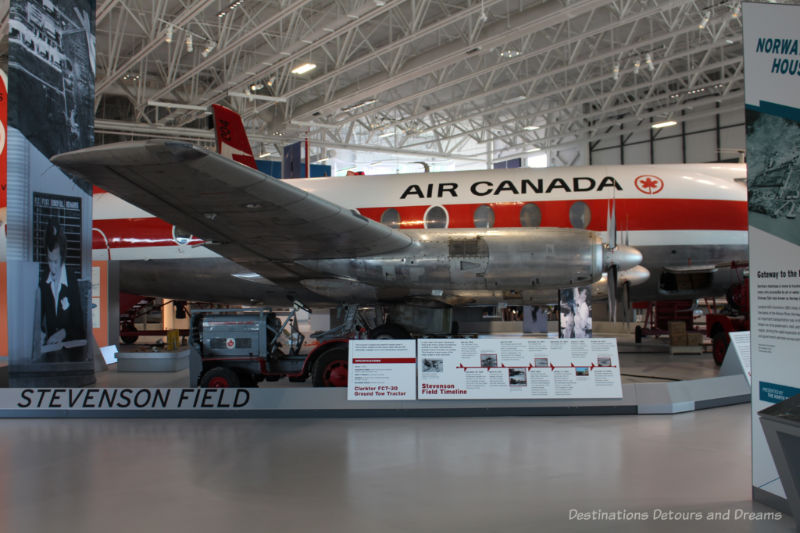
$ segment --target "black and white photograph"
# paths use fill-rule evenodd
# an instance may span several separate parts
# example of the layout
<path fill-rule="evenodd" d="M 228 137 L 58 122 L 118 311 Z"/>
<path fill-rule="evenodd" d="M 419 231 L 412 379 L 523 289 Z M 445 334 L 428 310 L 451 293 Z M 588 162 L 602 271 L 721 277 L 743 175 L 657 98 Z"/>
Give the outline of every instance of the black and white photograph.
<path fill-rule="evenodd" d="M 443 359 L 432 359 L 424 358 L 422 371 L 428 373 L 439 373 L 443 372 Z"/>
<path fill-rule="evenodd" d="M 545 368 L 549 367 L 550 364 L 548 358 L 547 358 L 538 357 L 534 358 L 534 367 L 537 368 Z"/>
<path fill-rule="evenodd" d="M 610 367 L 612 366 L 612 362 L 610 357 L 603 356 L 599 356 L 597 362 L 597 366 L 602 367 Z"/>
<path fill-rule="evenodd" d="M 525 370 L 523 369 L 509 368 L 509 386 L 527 386 L 527 375 Z"/>
<path fill-rule="evenodd" d="M 575 288 L 560 290 L 560 327 L 561 337 L 566 338 L 592 338 L 591 298 L 589 287 L 577 287 Z"/>
<path fill-rule="evenodd" d="M 800 142 L 800 123 L 778 116 L 749 110 L 746 114 L 747 120 L 748 195 L 749 224 L 795 244 L 800 244 L 800 221 L 796 220 L 800 212 L 800 156 L 797 152 L 796 148 Z"/>
<path fill-rule="evenodd" d="M 480 363 L 481 367 L 486 368 L 497 368 L 497 354 L 480 354 Z"/>
<path fill-rule="evenodd" d="M 13 0 L 10 5 L 9 24 L 9 73 L 14 82 L 9 85 L 9 99 L 16 102 L 36 102 L 35 105 L 9 105 L 9 125 L 20 130 L 37 149 L 47 156 L 93 145 L 95 53 L 94 16 L 95 2 L 88 0 Z"/>
<path fill-rule="evenodd" d="M 39 314 L 34 326 L 38 329 L 40 341 L 34 347 L 40 354 L 40 362 L 79 362 L 88 359 L 85 305 L 80 283 L 81 273 L 81 198 L 38 193 L 34 193 L 34 260 L 39 263 L 39 281 L 35 308 Z"/>

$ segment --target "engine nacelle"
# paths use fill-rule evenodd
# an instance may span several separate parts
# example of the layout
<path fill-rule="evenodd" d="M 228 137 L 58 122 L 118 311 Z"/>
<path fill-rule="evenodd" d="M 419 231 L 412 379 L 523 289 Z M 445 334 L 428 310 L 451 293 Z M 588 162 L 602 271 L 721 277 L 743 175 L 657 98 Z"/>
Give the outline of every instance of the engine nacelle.
<path fill-rule="evenodd" d="M 504 229 L 459 230 L 447 229 L 407 231 L 414 239 L 414 243 L 401 251 L 370 257 L 297 261 L 302 265 L 335 277 L 354 280 L 377 287 L 387 287 L 438 290 L 513 290 L 561 288 L 577 285 L 587 285 L 600 279 L 603 272 L 604 248 L 600 236 L 588 230 L 555 228 L 508 228 Z"/>

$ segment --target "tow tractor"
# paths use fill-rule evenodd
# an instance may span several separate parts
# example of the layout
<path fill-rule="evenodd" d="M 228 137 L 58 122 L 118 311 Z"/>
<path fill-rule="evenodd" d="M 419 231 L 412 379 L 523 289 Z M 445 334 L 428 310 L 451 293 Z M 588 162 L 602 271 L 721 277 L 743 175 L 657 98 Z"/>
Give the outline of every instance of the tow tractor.
<path fill-rule="evenodd" d="M 270 308 L 254 308 L 192 311 L 190 321 L 189 343 L 191 348 L 190 361 L 190 378 L 192 386 L 209 387 L 256 387 L 261 380 L 276 381 L 285 376 L 292 381 L 304 381 L 310 376 L 314 387 L 343 387 L 347 385 L 347 361 L 348 353 L 347 338 L 332 338 L 328 335 L 316 336 L 321 339 L 321 344 L 305 355 L 300 352 L 306 337 L 298 329 L 297 310 L 312 311 L 296 299 L 283 323 Z"/>

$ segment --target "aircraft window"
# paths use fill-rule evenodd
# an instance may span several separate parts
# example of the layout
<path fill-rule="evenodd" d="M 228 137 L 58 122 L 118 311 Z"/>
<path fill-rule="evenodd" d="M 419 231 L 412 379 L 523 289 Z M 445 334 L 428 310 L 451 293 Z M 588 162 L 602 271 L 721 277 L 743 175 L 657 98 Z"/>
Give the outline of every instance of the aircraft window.
<path fill-rule="evenodd" d="M 483 204 L 477 207 L 474 212 L 473 220 L 475 228 L 490 228 L 494 227 L 495 221 L 495 215 L 493 209 L 488 205 Z"/>
<path fill-rule="evenodd" d="M 424 218 L 424 224 L 426 229 L 437 228 L 446 228 L 448 220 L 447 213 L 441 206 L 432 206 L 426 211 Z"/>
<path fill-rule="evenodd" d="M 399 228 L 401 220 L 400 216 L 397 210 L 393 208 L 390 208 L 385 210 L 381 216 L 381 223 L 393 228 Z"/>
<path fill-rule="evenodd" d="M 178 245 L 184 245 L 190 242 L 192 235 L 190 232 L 183 230 L 176 226 L 173 226 L 173 238 Z"/>
<path fill-rule="evenodd" d="M 575 228 L 582 229 L 586 229 L 590 223 L 591 217 L 591 213 L 590 209 L 586 203 L 581 201 L 577 201 L 570 207 L 569 216 L 571 225 Z"/>
<path fill-rule="evenodd" d="M 522 227 L 539 227 L 541 224 L 541 212 L 538 206 L 532 203 L 528 203 L 523 206 L 520 212 L 520 223 Z"/>

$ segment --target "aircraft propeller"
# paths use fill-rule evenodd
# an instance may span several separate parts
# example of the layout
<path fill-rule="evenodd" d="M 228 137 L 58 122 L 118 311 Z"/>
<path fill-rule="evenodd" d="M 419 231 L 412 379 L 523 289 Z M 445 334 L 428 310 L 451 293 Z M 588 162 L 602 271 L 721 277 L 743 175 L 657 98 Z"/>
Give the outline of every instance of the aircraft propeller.
<path fill-rule="evenodd" d="M 607 213 L 607 223 L 608 241 L 604 246 L 605 250 L 604 267 L 607 273 L 608 301 L 610 321 L 616 322 L 617 300 L 617 290 L 619 283 L 619 272 L 633 267 L 641 263 L 642 253 L 628 244 L 627 232 L 625 236 L 625 244 L 618 244 L 616 216 L 616 199 L 614 198 Z M 625 281 L 623 285 L 623 303 L 626 315 L 630 303 L 629 282 Z"/>

